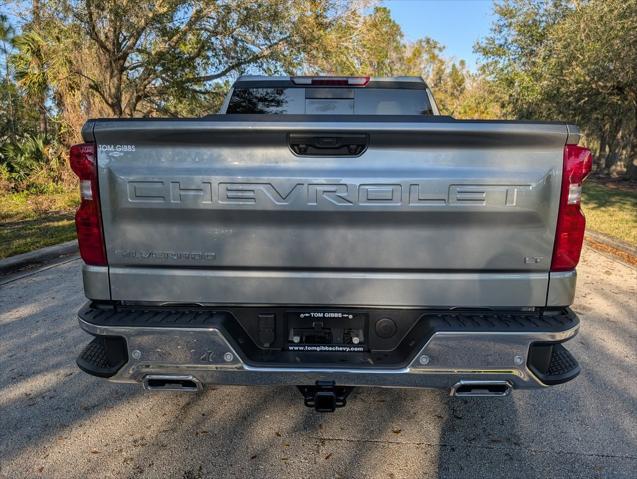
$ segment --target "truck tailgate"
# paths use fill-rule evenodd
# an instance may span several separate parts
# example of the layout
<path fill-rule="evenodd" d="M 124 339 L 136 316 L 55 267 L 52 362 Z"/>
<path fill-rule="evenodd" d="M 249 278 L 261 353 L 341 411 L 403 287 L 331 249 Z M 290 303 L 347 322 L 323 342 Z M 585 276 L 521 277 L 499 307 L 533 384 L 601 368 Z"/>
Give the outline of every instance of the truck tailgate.
<path fill-rule="evenodd" d="M 315 300 L 380 304 L 412 305 L 419 294 L 430 304 L 443 305 L 449 300 L 442 289 L 463 283 L 456 306 L 491 303 L 540 306 L 545 303 L 559 201 L 563 149 L 569 134 L 565 124 L 407 119 L 401 118 L 341 117 L 336 122 L 312 117 L 245 117 L 217 116 L 199 120 L 99 120 L 87 124 L 83 132 L 86 141 L 97 142 L 100 197 L 112 299 L 190 302 L 302 302 L 312 297 L 312 287 L 329 290 Z M 296 155 L 290 147 L 290 133 L 328 139 L 346 133 L 365 138 L 366 150 L 357 156 Z M 437 277 L 438 286 L 427 291 L 427 281 L 414 289 L 412 282 Z M 297 301 L 277 293 L 295 283 Z M 365 282 L 338 282 L 345 278 L 369 279 Z M 321 283 L 305 282 L 309 277 L 325 277 Z M 500 301 L 490 299 L 505 284 Z M 273 294 L 279 300 L 267 301 L 267 294 Z"/>

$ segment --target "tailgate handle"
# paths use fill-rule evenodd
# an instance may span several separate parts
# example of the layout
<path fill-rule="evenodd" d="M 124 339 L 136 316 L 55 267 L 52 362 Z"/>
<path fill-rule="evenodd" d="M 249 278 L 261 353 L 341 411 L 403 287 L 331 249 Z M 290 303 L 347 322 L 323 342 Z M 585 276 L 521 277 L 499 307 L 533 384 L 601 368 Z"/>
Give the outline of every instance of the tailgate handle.
<path fill-rule="evenodd" d="M 368 141 L 368 136 L 365 134 L 342 134 L 338 133 L 332 134 L 327 133 L 319 135 L 307 134 L 295 134 L 289 134 L 288 140 L 290 148 L 297 156 L 346 156 L 351 157 L 360 155 L 367 149 Z"/>

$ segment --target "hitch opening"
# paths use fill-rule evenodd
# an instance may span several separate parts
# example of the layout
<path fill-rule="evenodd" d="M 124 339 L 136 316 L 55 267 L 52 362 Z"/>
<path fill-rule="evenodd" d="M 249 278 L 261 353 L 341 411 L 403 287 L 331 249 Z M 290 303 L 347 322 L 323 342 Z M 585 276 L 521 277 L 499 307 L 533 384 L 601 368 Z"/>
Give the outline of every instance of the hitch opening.
<path fill-rule="evenodd" d="M 354 387 L 340 386 L 336 386 L 333 381 L 316 381 L 315 386 L 297 386 L 303 396 L 305 406 L 314 408 L 316 412 L 334 412 L 337 408 L 344 407 L 347 403 L 347 398 L 352 391 Z"/>

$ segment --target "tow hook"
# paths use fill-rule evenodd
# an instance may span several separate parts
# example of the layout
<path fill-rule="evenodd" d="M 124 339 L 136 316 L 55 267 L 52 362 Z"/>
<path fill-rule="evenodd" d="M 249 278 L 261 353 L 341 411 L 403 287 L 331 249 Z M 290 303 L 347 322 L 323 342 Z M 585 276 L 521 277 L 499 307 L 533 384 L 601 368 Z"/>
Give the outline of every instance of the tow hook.
<path fill-rule="evenodd" d="M 352 391 L 354 387 L 340 386 L 336 386 L 333 381 L 316 381 L 315 386 L 297 386 L 304 398 L 304 404 L 308 407 L 314 408 L 316 412 L 334 412 L 336 408 L 344 407 L 347 404 L 346 399 Z"/>

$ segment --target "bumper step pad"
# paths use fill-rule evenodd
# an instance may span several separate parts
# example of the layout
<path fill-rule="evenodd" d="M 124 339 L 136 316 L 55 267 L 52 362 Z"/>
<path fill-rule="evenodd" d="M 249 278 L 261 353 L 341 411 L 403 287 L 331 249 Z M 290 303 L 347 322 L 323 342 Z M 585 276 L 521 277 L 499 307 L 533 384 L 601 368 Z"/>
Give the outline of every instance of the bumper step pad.
<path fill-rule="evenodd" d="M 565 347 L 560 344 L 553 345 L 553 351 L 549 368 L 544 382 L 548 381 L 552 384 L 557 384 L 568 381 L 572 379 L 580 373 L 580 367 L 577 361 Z"/>
<path fill-rule="evenodd" d="M 575 378 L 580 372 L 580 367 L 577 361 L 565 347 L 561 344 L 553 344 L 549 345 L 532 346 L 528 365 L 531 370 L 544 384 L 551 385 L 561 384 L 569 381 Z M 540 351 L 539 355 L 544 356 L 543 360 L 533 360 L 538 355 L 534 355 L 534 351 Z"/>
<path fill-rule="evenodd" d="M 88 373 L 97 376 L 107 378 L 112 376 L 128 361 L 125 340 L 120 337 L 97 336 L 84 349 L 76 361 L 79 368 Z"/>

